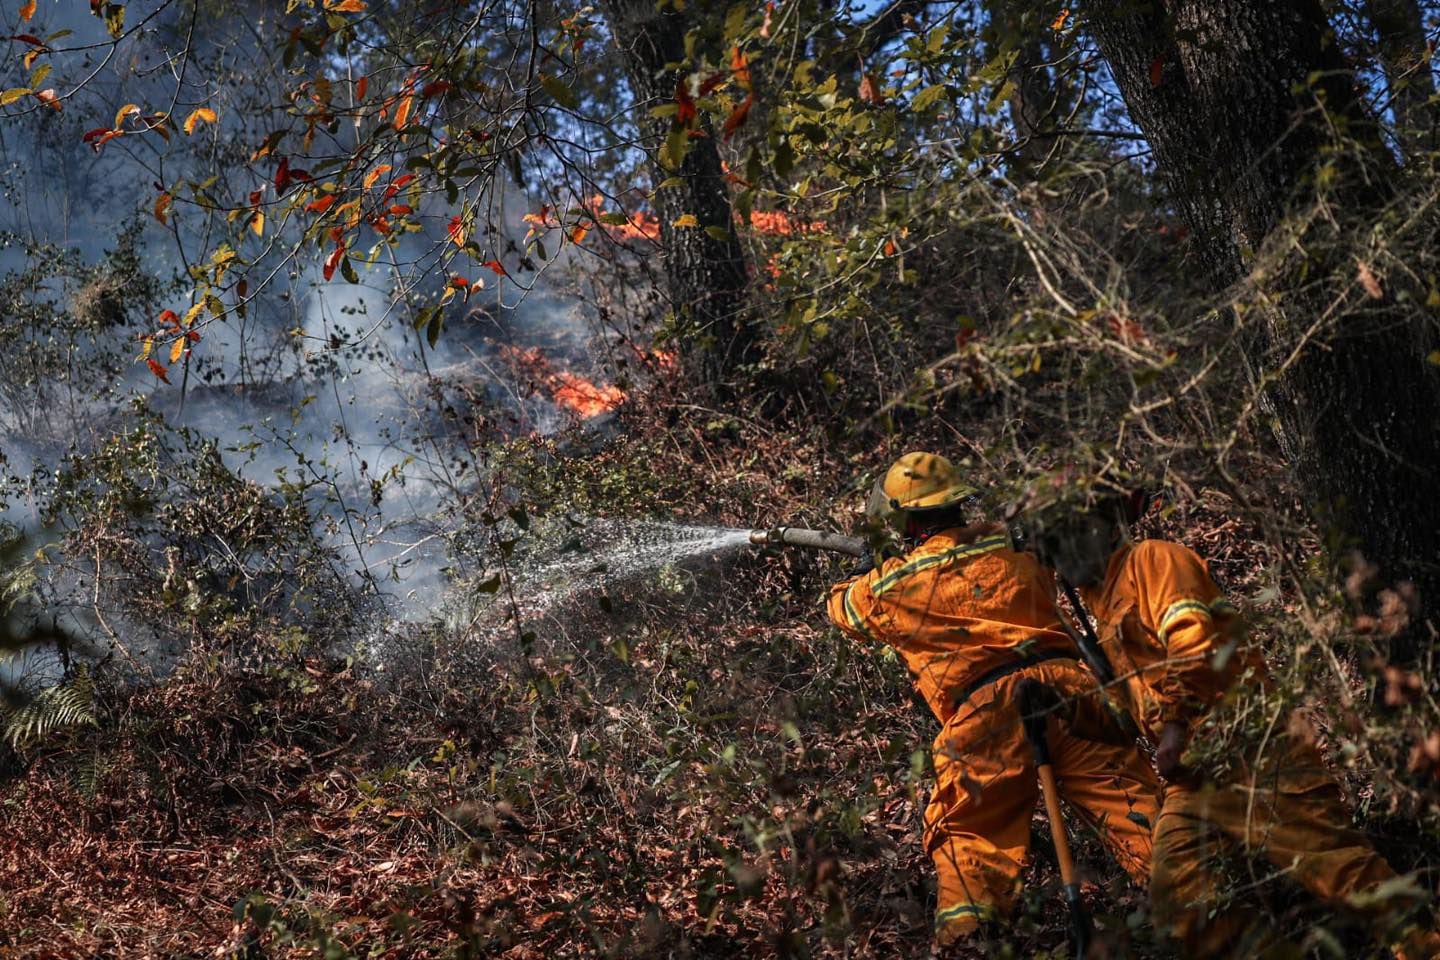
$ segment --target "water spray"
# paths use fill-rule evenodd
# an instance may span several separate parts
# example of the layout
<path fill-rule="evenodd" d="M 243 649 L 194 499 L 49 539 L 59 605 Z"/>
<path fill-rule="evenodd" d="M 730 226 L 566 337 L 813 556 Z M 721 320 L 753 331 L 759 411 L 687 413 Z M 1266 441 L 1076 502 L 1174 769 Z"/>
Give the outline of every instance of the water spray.
<path fill-rule="evenodd" d="M 836 552 L 858 557 L 864 553 L 868 542 L 862 538 L 846 536 L 826 531 L 783 526 L 770 529 L 757 529 L 750 532 L 749 543 L 760 546 L 771 545 L 787 545 Z"/>

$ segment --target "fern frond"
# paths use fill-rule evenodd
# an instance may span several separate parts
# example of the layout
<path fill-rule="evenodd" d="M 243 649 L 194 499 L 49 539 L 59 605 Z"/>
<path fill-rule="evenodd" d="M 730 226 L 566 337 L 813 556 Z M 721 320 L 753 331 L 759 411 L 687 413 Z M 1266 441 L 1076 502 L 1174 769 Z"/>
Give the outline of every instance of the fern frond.
<path fill-rule="evenodd" d="M 87 672 L 82 670 L 68 682 L 47 688 L 28 703 L 6 711 L 0 736 L 17 752 L 34 744 L 59 730 L 79 726 L 96 724 L 93 683 Z"/>

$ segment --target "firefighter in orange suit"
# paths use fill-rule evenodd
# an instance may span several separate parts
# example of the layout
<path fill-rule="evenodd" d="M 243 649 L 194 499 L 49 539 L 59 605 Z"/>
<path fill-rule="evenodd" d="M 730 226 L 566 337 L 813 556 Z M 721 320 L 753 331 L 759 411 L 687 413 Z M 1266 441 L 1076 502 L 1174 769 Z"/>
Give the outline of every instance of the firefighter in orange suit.
<path fill-rule="evenodd" d="M 1028 677 L 1053 687 L 1072 713 L 1099 709 L 1094 680 L 1077 660 L 1074 645 L 1060 627 L 1052 575 L 1028 554 L 1016 552 L 1000 525 L 964 522 L 962 503 L 971 493 L 948 460 L 932 454 L 911 453 L 897 461 L 876 488 L 871 511 L 899 513 L 916 547 L 833 586 L 827 609 L 832 620 L 850 635 L 895 647 L 943 728 L 934 743 L 935 788 L 925 813 L 925 843 L 938 875 L 936 942 L 946 946 L 1006 912 L 1017 893 L 1038 792 L 1036 769 L 1015 702 L 1016 684 Z M 1052 753 L 1062 795 L 1074 811 L 1094 828 L 1122 866 L 1137 882 L 1144 883 L 1150 867 L 1151 829 L 1158 805 L 1158 782 L 1133 743 L 1120 746 L 1081 739 L 1052 724 Z"/>
<path fill-rule="evenodd" d="M 1262 954 L 1279 939 L 1258 910 L 1245 904 L 1219 906 L 1215 865 L 1227 853 L 1263 858 L 1330 906 L 1361 908 L 1382 941 L 1404 940 L 1400 957 L 1436 956 L 1434 935 L 1415 929 L 1392 931 L 1391 909 L 1414 904 L 1383 903 L 1384 897 L 1364 897 L 1397 875 L 1352 822 L 1339 789 L 1312 743 L 1288 736 L 1286 718 L 1273 718 L 1263 757 L 1230 750 L 1224 770 L 1198 771 L 1186 767 L 1181 758 L 1215 707 L 1241 684 L 1270 685 L 1263 657 L 1244 642 L 1235 607 L 1224 597 L 1201 558 L 1183 545 L 1154 539 L 1133 543 L 1125 539 L 1120 500 L 1112 496 L 1091 510 L 1060 510 L 1034 537 L 1037 554 L 1075 586 L 1097 622 L 1100 643 L 1125 689 L 1117 692 L 1156 750 L 1156 766 L 1168 783 L 1156 825 L 1150 892 L 1156 925 L 1174 937 L 1187 957 L 1248 957 Z M 1212 733 L 1218 737 L 1231 722 L 1224 721 Z"/>

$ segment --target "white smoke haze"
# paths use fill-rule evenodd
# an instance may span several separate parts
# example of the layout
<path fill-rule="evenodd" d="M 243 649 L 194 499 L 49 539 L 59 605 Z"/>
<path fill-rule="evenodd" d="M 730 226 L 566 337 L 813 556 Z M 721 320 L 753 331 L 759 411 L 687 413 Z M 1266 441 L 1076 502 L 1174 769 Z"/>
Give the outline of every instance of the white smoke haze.
<path fill-rule="evenodd" d="M 217 105 L 217 149 L 241 157 L 263 138 L 266 110 L 243 107 L 268 93 L 240 68 L 275 55 L 257 46 L 236 51 L 231 32 L 176 3 L 118 48 L 61 113 L 42 108 L 0 123 L 0 188 L 7 202 L 0 206 L 0 322 L 12 352 L 36 357 L 27 379 L 0 388 L 0 518 L 28 533 L 31 548 L 55 541 L 41 526 L 41 507 L 70 458 L 88 454 L 142 422 L 140 407 L 212 441 L 229 470 L 272 491 L 299 485 L 350 587 L 384 611 L 373 629 L 440 618 L 470 603 L 452 592 L 485 571 L 485 559 L 452 543 L 470 503 L 492 483 L 464 425 L 453 413 L 455 383 L 486 399 L 503 432 L 552 434 L 574 421 L 562 407 L 533 391 L 497 351 L 497 344 L 544 345 L 574 363 L 587 357 L 591 330 L 580 306 L 563 288 L 564 255 L 540 272 L 527 292 L 465 259 L 470 278 L 490 281 L 469 300 L 449 305 L 444 333 L 432 348 L 411 325 L 415 304 L 434 301 L 445 275 L 416 287 L 409 267 L 447 249 L 444 204 L 421 212 L 425 230 L 408 236 L 374 267 L 360 270 L 359 284 L 323 280 L 312 250 L 289 256 L 299 230 L 274 223 L 264 243 L 238 250 L 256 279 L 273 274 L 241 315 L 205 322 L 188 368 L 175 363 L 165 385 L 137 360 L 137 334 L 152 331 L 160 310 L 184 314 L 194 295 L 186 271 L 213 246 L 212 223 L 178 197 L 165 225 L 151 213 L 158 189 L 184 181 L 202 142 L 176 134 L 174 147 L 144 135 L 116 137 L 97 153 L 82 141 L 88 129 L 103 125 L 123 103 L 174 106 L 178 118 L 193 104 Z M 56 623 L 102 650 L 123 634 L 127 652 L 162 670 L 178 642 L 108 606 L 99 624 L 94 583 L 68 574 L 55 577 L 47 594 Z M 48 32 L 71 29 L 66 45 L 103 44 L 109 36 L 83 4 L 42 1 L 36 20 Z M 516 242 L 525 231 L 519 215 L 533 205 L 511 185 L 469 198 L 486 210 L 505 211 L 498 226 Z M 32 650 L 10 660 L 0 681 L 54 682 L 62 665 L 54 651 Z M 70 316 L 68 335 L 47 331 L 45 313 Z M 167 60 L 194 26 L 194 42 L 184 64 Z M 133 24 L 166 4 L 131 4 L 127 15 Z M 133 251 L 133 273 L 111 269 Z M 270 190 L 257 183 L 232 185 L 235 190 Z M 265 27 L 264 5 L 256 5 L 256 26 Z"/>

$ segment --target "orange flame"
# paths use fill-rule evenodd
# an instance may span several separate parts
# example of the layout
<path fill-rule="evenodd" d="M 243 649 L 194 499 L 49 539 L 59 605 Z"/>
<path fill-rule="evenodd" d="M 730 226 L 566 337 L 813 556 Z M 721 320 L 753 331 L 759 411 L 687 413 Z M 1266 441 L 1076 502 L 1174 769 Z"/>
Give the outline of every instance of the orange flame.
<path fill-rule="evenodd" d="M 575 373 L 558 369 L 539 347 L 523 349 L 509 345 L 500 345 L 500 352 L 511 365 L 543 386 L 555 403 L 568 409 L 586 420 L 618 408 L 626 398 L 624 391 L 613 385 L 597 384 Z"/>

